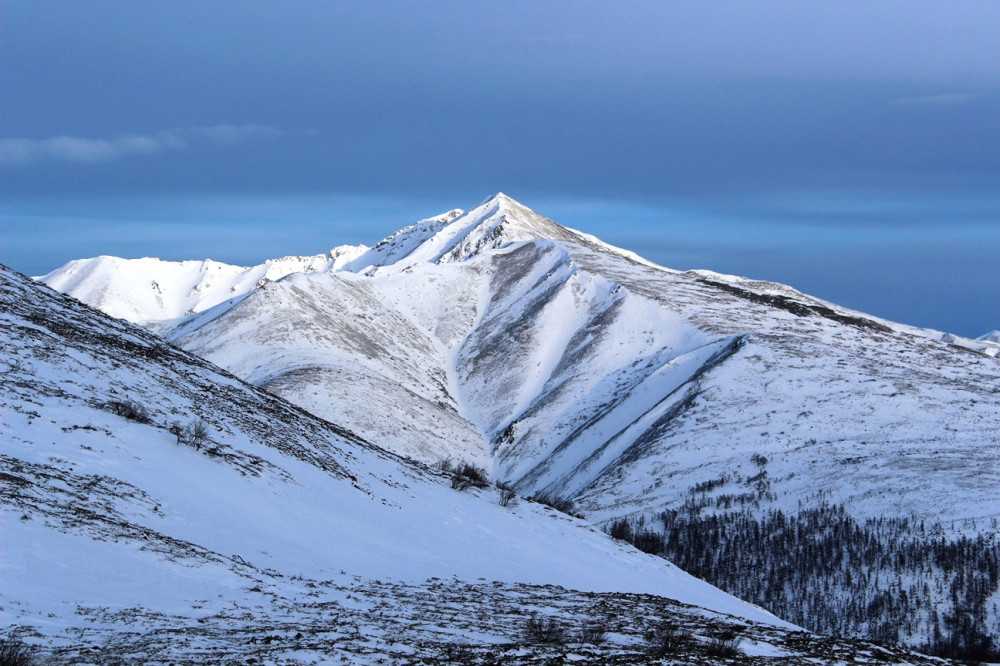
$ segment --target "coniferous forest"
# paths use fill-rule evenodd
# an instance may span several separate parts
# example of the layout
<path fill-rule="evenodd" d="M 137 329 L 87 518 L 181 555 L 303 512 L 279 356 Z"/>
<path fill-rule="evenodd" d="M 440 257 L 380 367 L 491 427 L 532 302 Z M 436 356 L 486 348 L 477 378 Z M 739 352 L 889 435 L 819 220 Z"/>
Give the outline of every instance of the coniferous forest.
<path fill-rule="evenodd" d="M 760 514 L 749 508 L 718 512 L 704 512 L 706 502 L 690 500 L 679 510 L 666 511 L 651 518 L 611 523 L 611 536 L 629 541 L 642 550 L 664 556 L 683 569 L 792 622 L 819 633 L 913 645 L 930 654 L 967 659 L 1000 659 L 1000 612 L 997 593 L 1000 582 L 1000 544 L 990 536 L 967 537 L 949 527 L 905 518 L 872 518 L 861 521 L 852 517 L 842 505 L 826 505 L 792 514 L 775 509 Z"/>

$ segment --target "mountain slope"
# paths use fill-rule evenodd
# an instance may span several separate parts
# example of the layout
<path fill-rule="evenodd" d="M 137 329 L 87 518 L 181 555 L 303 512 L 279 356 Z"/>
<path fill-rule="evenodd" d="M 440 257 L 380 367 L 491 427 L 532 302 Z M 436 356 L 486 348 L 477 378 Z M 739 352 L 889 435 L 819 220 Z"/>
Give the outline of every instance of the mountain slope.
<path fill-rule="evenodd" d="M 808 296 L 788 286 L 702 271 L 672 271 L 549 220 L 501 193 L 462 215 L 400 234 L 399 250 L 333 274 L 292 275 L 188 320 L 168 333 L 170 339 L 315 412 L 426 461 L 458 456 L 491 463 L 494 473 L 527 494 L 546 493 L 572 499 L 591 521 L 606 527 L 625 519 L 638 530 L 661 531 L 668 539 L 663 549 L 709 579 L 735 581 L 733 589 L 813 627 L 915 642 L 929 641 L 939 623 L 945 633 L 977 624 L 997 631 L 995 576 L 976 584 L 975 597 L 959 603 L 936 591 L 972 580 L 935 560 L 928 578 L 900 566 L 842 563 L 833 582 L 817 569 L 803 586 L 751 587 L 759 574 L 744 560 L 703 563 L 688 546 L 712 519 L 736 520 L 733 535 L 841 514 L 862 534 L 866 521 L 904 520 L 915 551 L 930 556 L 939 540 L 980 539 L 983 562 L 998 558 L 990 527 L 1000 512 L 995 489 L 1000 481 L 1000 363 L 983 344 L 883 320 Z M 781 534 L 774 534 L 774 567 L 798 554 Z M 412 435 L 390 436 L 394 413 L 420 424 Z M 900 609 L 885 599 L 904 587 L 916 602 Z M 967 624 L 959 622 L 958 606 L 977 609 Z M 926 606 L 941 608 L 940 623 Z"/>
<path fill-rule="evenodd" d="M 106 637 L 225 613 L 226 607 L 255 608 L 267 616 L 308 613 L 316 595 L 339 608 L 364 578 L 418 584 L 430 577 L 564 585 L 588 592 L 637 592 L 658 594 L 781 629 L 789 625 L 686 574 L 661 559 L 640 553 L 565 515 L 526 500 L 500 507 L 493 490 L 459 492 L 450 488 L 444 475 L 386 452 L 120 320 L 113 320 L 0 266 L 0 437 L 5 443 L 0 459 L 0 512 L 5 546 L 0 555 L 5 584 L 0 591 L 0 626 L 20 626 L 24 634 L 61 645 L 84 641 L 77 630 L 90 626 Z M 171 428 L 197 420 L 206 428 L 201 437 Z"/>
<path fill-rule="evenodd" d="M 229 304 L 205 326 L 195 321 L 172 332 L 170 338 L 258 383 L 269 383 L 267 376 L 339 356 L 343 365 L 361 369 L 377 360 L 377 371 L 363 370 L 346 388 L 335 373 L 317 394 L 311 380 L 281 382 L 276 391 L 328 418 L 377 397 L 389 382 L 421 396 L 408 402 L 442 422 L 440 442 L 410 453 L 430 460 L 451 455 L 477 457 L 468 423 L 480 432 L 480 454 L 492 459 L 499 474 L 528 492 L 547 491 L 577 497 L 596 518 L 606 520 L 683 502 L 694 485 L 752 468 L 751 455 L 771 457 L 770 486 L 780 508 L 824 500 L 853 504 L 860 516 L 884 511 L 961 520 L 1000 513 L 992 491 L 1000 473 L 973 452 L 997 448 L 1000 419 L 994 406 L 1000 371 L 995 359 L 912 333 L 912 329 L 837 307 L 783 286 L 710 273 L 665 271 L 558 225 L 500 194 L 446 225 L 393 265 L 369 266 L 363 280 L 342 273 L 280 281 L 261 291 L 284 303 L 276 294 L 310 294 L 319 302 L 341 303 L 347 287 L 372 297 L 365 306 L 344 303 L 336 327 L 316 321 L 311 309 L 295 303 L 274 308 L 249 300 Z M 292 337 L 306 328 L 331 332 L 317 358 L 284 360 Z M 357 415 L 348 425 L 360 432 L 381 432 L 374 422 L 376 416 Z M 264 358 L 263 349 L 277 356 L 252 371 L 229 356 Z M 239 321 L 252 309 L 255 323 L 244 332 L 254 340 L 254 351 L 248 351 Z M 365 351 L 355 341 L 363 335 L 378 348 Z M 266 329 L 268 319 L 282 332 Z M 936 483 L 923 482 L 932 470 Z M 442 404 L 428 409 L 427 398 Z"/>
<path fill-rule="evenodd" d="M 276 280 L 293 273 L 337 270 L 367 252 L 368 247 L 343 245 L 334 248 L 325 255 L 275 258 L 250 268 L 230 265 L 210 260 L 173 262 L 150 258 L 128 260 L 106 256 L 72 261 L 38 279 L 58 290 L 73 296 L 116 317 L 143 324 L 162 327 L 184 316 L 203 311 L 224 301 L 244 294 L 267 281 Z"/>
<path fill-rule="evenodd" d="M 977 341 L 985 344 L 987 353 L 994 356 L 1000 356 L 1000 330 L 994 330 L 976 339 Z"/>
<path fill-rule="evenodd" d="M 168 336 L 193 352 L 222 365 L 251 382 L 290 399 L 314 413 L 357 430 L 397 452 L 426 461 L 442 459 L 442 451 L 482 466 L 489 464 L 475 429 L 460 415 L 454 399 L 447 390 L 446 354 L 440 341 L 390 304 L 374 282 L 349 273 L 298 274 L 253 291 L 244 298 L 224 303 L 174 329 Z"/>
<path fill-rule="evenodd" d="M 994 407 L 1000 384 L 1000 365 L 986 354 L 926 336 L 922 331 L 838 307 L 783 286 L 701 271 L 683 273 L 661 268 L 554 223 L 500 193 L 462 216 L 454 212 L 395 235 L 403 250 L 360 261 L 361 277 L 347 271 L 292 275 L 190 318 L 167 333 L 172 340 L 313 411 L 427 461 L 452 456 L 493 461 L 499 474 L 528 492 L 545 490 L 577 497 L 603 521 L 682 502 L 693 485 L 751 468 L 752 454 L 773 458 L 769 473 L 775 506 L 788 507 L 825 500 L 854 504 L 859 515 L 884 511 L 959 520 L 995 515 L 1000 511 L 992 490 L 998 480 L 993 453 L 985 467 L 976 452 L 997 450 L 1000 416 Z M 393 436 L 391 424 L 397 410 L 418 430 Z M 923 483 L 930 470 L 936 483 Z"/>

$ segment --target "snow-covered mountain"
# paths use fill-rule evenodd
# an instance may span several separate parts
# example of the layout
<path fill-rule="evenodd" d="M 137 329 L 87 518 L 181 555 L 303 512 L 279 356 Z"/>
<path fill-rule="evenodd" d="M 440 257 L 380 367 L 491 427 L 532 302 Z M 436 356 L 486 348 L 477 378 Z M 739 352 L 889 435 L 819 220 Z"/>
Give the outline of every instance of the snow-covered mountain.
<path fill-rule="evenodd" d="M 772 458 L 769 471 L 776 507 L 825 500 L 854 504 L 859 515 L 885 510 L 878 494 L 891 495 L 895 513 L 962 519 L 1000 510 L 992 491 L 997 478 L 983 472 L 970 451 L 1000 442 L 1000 415 L 994 407 L 1000 367 L 995 360 L 944 341 L 926 339 L 911 328 L 838 307 L 780 285 L 702 271 L 679 272 L 657 267 L 557 224 L 500 193 L 462 216 L 456 211 L 397 232 L 345 267 L 363 271 L 301 271 L 210 307 L 167 331 L 168 338 L 250 381 L 390 447 L 429 462 L 449 456 L 493 461 L 497 474 L 528 492 L 546 491 L 577 498 L 601 520 L 675 504 L 697 483 L 751 467 L 752 453 Z M 75 294 L 114 315 L 123 309 L 89 295 L 114 293 L 78 279 Z M 933 469 L 938 482 L 927 488 L 924 461 L 944 455 L 956 463 Z M 44 278 L 58 289 L 65 267 Z M 976 478 L 968 479 L 963 464 L 976 465 Z"/>
<path fill-rule="evenodd" d="M 469 211 L 403 229 L 337 271 L 297 272 L 225 300 L 166 329 L 167 338 L 270 391 L 401 453 L 427 461 L 450 457 L 482 462 L 525 494 L 546 493 L 573 499 L 591 521 L 607 526 L 622 519 L 671 533 L 661 513 L 683 510 L 686 517 L 739 512 L 755 522 L 778 510 L 790 516 L 842 506 L 849 521 L 901 519 L 940 524 L 954 535 L 985 535 L 1000 512 L 1000 364 L 986 344 L 890 322 L 816 299 L 787 286 L 703 271 L 672 271 L 550 220 L 500 193 Z M 914 575 L 891 567 L 849 594 L 873 609 L 896 577 L 913 583 Z M 910 619 L 897 638 L 915 641 L 928 640 L 933 618 L 909 608 L 898 612 Z M 72 294 L 116 314 L 115 309 L 88 296 L 97 291 L 81 280 Z M 786 588 L 772 604 L 809 605 Z M 844 632 L 868 631 L 872 618 L 848 622 Z M 830 616 L 847 617 L 849 612 L 836 597 Z M 918 549 L 933 542 L 930 534 L 917 535 Z M 862 585 L 847 573 L 844 585 Z M 997 613 L 986 611 L 991 628 Z"/>
<path fill-rule="evenodd" d="M 338 245 L 325 254 L 280 257 L 249 267 L 231 265 L 209 259 L 188 261 L 166 261 L 155 258 L 127 259 L 105 256 L 72 261 L 37 279 L 56 289 L 116 317 L 144 325 L 154 330 L 165 330 L 182 318 L 204 311 L 224 301 L 241 296 L 269 281 L 275 281 L 294 273 L 328 272 L 346 269 L 359 271 L 370 265 L 391 261 L 395 255 L 408 253 L 412 249 L 409 244 L 420 242 L 463 213 L 457 209 L 417 222 L 371 248 L 365 245 Z"/>
<path fill-rule="evenodd" d="M 994 330 L 976 339 L 983 341 L 1000 343 L 1000 330 Z"/>
<path fill-rule="evenodd" d="M 520 631 L 498 606 L 478 604 L 476 588 L 440 580 L 497 581 L 487 596 L 506 595 L 526 613 L 550 613 L 562 595 L 608 592 L 656 594 L 708 610 L 698 611 L 675 605 L 680 618 L 727 627 L 738 621 L 756 637 L 747 646 L 785 642 L 792 626 L 683 572 L 667 562 L 612 539 L 582 521 L 525 499 L 501 507 L 494 489 L 453 490 L 445 474 L 391 454 L 125 322 L 104 315 L 0 266 L 0 517 L 4 544 L 0 552 L 0 626 L 57 649 L 52 658 L 78 663 L 116 658 L 143 660 L 168 654 L 264 654 L 302 648 L 302 631 L 344 633 L 313 644 L 366 649 L 358 627 L 331 625 L 330 616 L 372 623 L 380 633 L 404 632 L 425 651 L 459 643 L 507 642 Z M 416 613 L 407 595 L 444 599 L 460 588 L 472 596 L 452 600 L 478 616 L 499 614 L 490 636 L 454 630 L 448 637 L 370 609 L 399 607 Z M 546 588 L 545 603 L 529 602 L 533 585 L 564 586 Z M 265 633 L 278 643 L 263 653 L 255 645 Z M 632 650 L 627 641 L 607 649 Z M 310 660 L 309 653 L 278 656 Z"/>
<path fill-rule="evenodd" d="M 234 266 L 210 260 L 184 261 L 164 261 L 154 258 L 131 259 L 103 256 L 70 262 L 39 279 L 58 290 L 71 295 L 114 316 L 153 327 L 162 327 L 182 317 L 205 310 L 225 300 L 242 295 L 267 281 L 276 280 L 293 273 L 337 270 L 367 252 L 367 245 L 344 245 L 333 248 L 329 253 L 312 256 L 294 256 L 272 259 L 253 267 Z"/>

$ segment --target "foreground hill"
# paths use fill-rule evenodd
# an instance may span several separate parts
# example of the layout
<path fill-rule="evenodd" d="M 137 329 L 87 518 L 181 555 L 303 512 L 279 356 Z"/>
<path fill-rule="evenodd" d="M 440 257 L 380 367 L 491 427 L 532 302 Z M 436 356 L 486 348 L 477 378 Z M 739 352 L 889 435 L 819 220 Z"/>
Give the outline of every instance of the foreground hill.
<path fill-rule="evenodd" d="M 1000 362 L 986 344 L 885 321 L 802 294 L 791 287 L 702 271 L 672 271 L 549 220 L 500 193 L 464 214 L 405 228 L 336 270 L 294 273 L 194 314 L 165 331 L 170 340 L 289 400 L 404 454 L 428 461 L 455 457 L 490 465 L 494 474 L 527 494 L 543 493 L 572 500 L 588 519 L 609 529 L 624 520 L 650 551 L 668 555 L 705 577 L 805 625 L 826 631 L 934 644 L 944 652 L 980 646 L 1000 629 L 996 606 L 1000 557 L 992 530 L 1000 509 Z M 836 555 L 805 546 L 818 541 Z"/>

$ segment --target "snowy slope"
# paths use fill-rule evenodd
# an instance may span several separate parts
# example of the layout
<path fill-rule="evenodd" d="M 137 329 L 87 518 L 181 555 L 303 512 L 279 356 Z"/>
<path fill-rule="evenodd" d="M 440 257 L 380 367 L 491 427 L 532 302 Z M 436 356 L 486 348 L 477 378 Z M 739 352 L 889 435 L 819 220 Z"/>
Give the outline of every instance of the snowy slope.
<path fill-rule="evenodd" d="M 335 273 L 293 275 L 191 318 L 168 333 L 171 340 L 320 415 L 418 459 L 465 458 L 483 462 L 524 493 L 550 493 L 573 499 L 590 520 L 606 526 L 616 519 L 653 520 L 661 511 L 690 507 L 702 512 L 747 511 L 759 517 L 779 508 L 790 515 L 831 504 L 845 507 L 854 518 L 918 518 L 969 534 L 987 534 L 1000 514 L 1000 365 L 994 345 L 884 320 L 809 296 L 788 286 L 706 271 L 671 271 L 550 220 L 500 193 L 463 214 L 402 230 L 378 253 Z M 394 432 L 396 420 L 413 424 L 413 432 Z"/>
<path fill-rule="evenodd" d="M 375 282 L 350 273 L 296 274 L 197 316 L 169 334 L 171 339 L 183 341 L 184 347 L 221 365 L 249 381 L 293 401 L 312 412 L 359 431 L 396 452 L 429 462 L 450 456 L 490 466 L 477 431 L 464 419 L 448 389 L 445 352 L 438 340 L 386 300 Z"/>
<path fill-rule="evenodd" d="M 454 209 L 444 213 L 423 219 L 414 224 L 403 228 L 391 234 L 372 247 L 345 264 L 342 268 L 355 272 L 364 272 L 382 266 L 396 263 L 402 261 L 427 240 L 435 235 L 465 213 L 460 209 Z"/>
<path fill-rule="evenodd" d="M 498 474 L 527 492 L 544 491 L 575 497 L 600 521 L 683 503 L 695 484 L 752 469 L 752 454 L 769 456 L 772 499 L 759 505 L 793 507 L 829 500 L 850 504 L 861 514 L 923 515 L 941 519 L 983 518 L 1000 513 L 993 491 L 998 478 L 996 450 L 1000 421 L 995 395 L 1000 377 L 997 361 L 960 340 L 940 340 L 922 330 L 870 317 L 808 296 L 788 287 L 703 271 L 680 272 L 663 269 L 559 225 L 501 194 L 450 221 L 395 263 L 365 266 L 365 275 L 305 275 L 272 284 L 251 299 L 225 304 L 209 323 L 190 322 L 170 335 L 177 342 L 324 416 L 429 461 L 449 456 L 492 460 Z M 393 412 L 427 415 L 421 444 L 395 442 L 388 431 Z M 321 315 L 324 303 L 341 313 Z"/>
<path fill-rule="evenodd" d="M 245 294 L 265 281 L 276 280 L 293 273 L 337 270 L 369 251 L 366 246 L 341 245 L 324 255 L 282 257 L 251 267 L 234 266 L 210 260 L 173 262 L 154 258 L 128 259 L 106 256 L 72 261 L 38 279 L 59 290 L 119 318 L 154 326 L 160 322 L 175 320 L 192 313 L 198 313 L 229 299 Z"/>
<path fill-rule="evenodd" d="M 1000 356 L 1000 330 L 995 330 L 977 338 L 976 342 L 983 346 L 983 350 L 988 354 L 994 356 Z"/>
<path fill-rule="evenodd" d="M 0 559 L 5 584 L 0 589 L 0 625 L 29 625 L 43 637 L 95 622 L 87 607 L 113 613 L 139 608 L 177 618 L 211 614 L 231 604 L 265 603 L 276 595 L 290 600 L 306 593 L 301 578 L 351 583 L 356 577 L 418 583 L 432 576 L 560 585 L 585 591 L 651 593 L 778 627 L 787 626 L 763 610 L 740 601 L 688 575 L 659 558 L 640 553 L 577 520 L 528 501 L 501 508 L 494 490 L 453 491 L 442 474 L 390 454 L 126 323 L 105 316 L 0 267 L 0 441 L 0 523 L 5 540 Z M 179 442 L 167 426 L 196 419 L 207 424 L 207 440 L 199 447 Z M 147 423 L 114 414 L 110 403 L 128 400 L 147 406 Z"/>
<path fill-rule="evenodd" d="M 245 378 L 402 453 L 427 461 L 454 456 L 493 465 L 498 474 L 528 492 L 545 491 L 578 498 L 598 521 L 656 510 L 684 501 L 695 484 L 752 469 L 752 454 L 770 457 L 771 506 L 794 507 L 825 501 L 844 502 L 861 514 L 919 515 L 948 520 L 986 518 L 1000 513 L 993 489 L 1000 476 L 997 456 L 1000 410 L 995 409 L 1000 367 L 987 344 L 889 322 L 813 298 L 786 286 L 704 271 L 680 272 L 662 268 L 549 220 L 501 193 L 463 214 L 456 210 L 399 231 L 337 272 L 297 274 L 222 303 L 172 329 L 167 337 Z M 91 303 L 117 315 L 121 307 L 91 298 Z"/>

